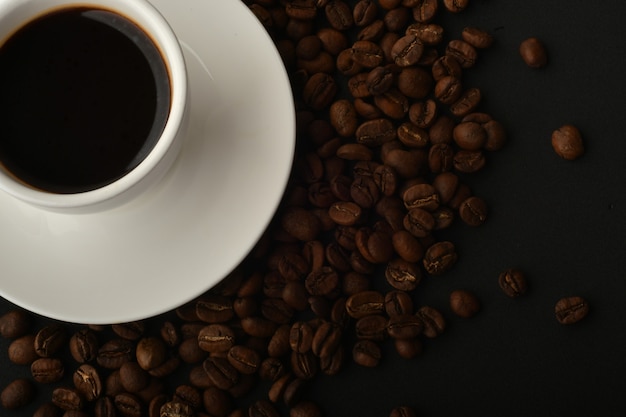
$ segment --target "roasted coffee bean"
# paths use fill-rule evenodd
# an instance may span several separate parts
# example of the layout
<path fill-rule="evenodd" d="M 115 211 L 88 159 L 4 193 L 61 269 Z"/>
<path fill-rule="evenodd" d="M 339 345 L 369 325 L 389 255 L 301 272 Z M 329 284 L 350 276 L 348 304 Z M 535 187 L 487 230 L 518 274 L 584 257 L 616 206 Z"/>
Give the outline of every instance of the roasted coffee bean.
<path fill-rule="evenodd" d="M 404 227 L 409 233 L 418 238 L 428 237 L 435 226 L 435 219 L 431 213 L 421 208 L 411 208 L 404 217 L 403 223 Z"/>
<path fill-rule="evenodd" d="M 172 397 L 172 400 L 183 404 L 189 405 L 193 410 L 197 410 L 201 407 L 202 403 L 202 397 L 199 391 L 195 388 L 189 385 L 180 385 L 176 387 L 176 388 Z"/>
<path fill-rule="evenodd" d="M 584 146 L 581 133 L 580 133 L 579 129 L 572 125 L 564 125 L 552 133 L 551 141 L 554 152 L 562 158 L 568 160 L 573 160 L 581 157 L 584 153 Z"/>
<path fill-rule="evenodd" d="M 426 250 L 423 260 L 424 269 L 431 275 L 441 275 L 448 271 L 456 262 L 458 257 L 453 243 L 448 241 L 442 241 L 434 244 Z"/>
<path fill-rule="evenodd" d="M 380 94 L 374 96 L 374 104 L 382 111 L 384 115 L 397 120 L 404 118 L 409 109 L 409 102 L 406 96 L 405 96 L 395 88 L 391 88 Z"/>
<path fill-rule="evenodd" d="M 369 340 L 360 340 L 355 343 L 352 351 L 353 357 L 354 362 L 359 365 L 366 367 L 376 367 L 379 363 L 382 355 L 380 347 L 376 342 Z"/>
<path fill-rule="evenodd" d="M 351 57 L 353 61 L 365 68 L 374 68 L 382 64 L 384 59 L 384 55 L 381 48 L 375 43 L 371 41 L 362 40 L 358 40 L 351 46 Z M 367 84 L 367 80 L 365 80 L 365 84 Z"/>
<path fill-rule="evenodd" d="M 372 160 L 374 155 L 372 150 L 368 147 L 362 144 L 358 143 L 349 143 L 342 145 L 337 149 L 336 154 L 338 157 L 347 160 L 362 160 L 360 161 Z M 333 191 L 332 185 L 330 190 Z M 337 195 L 334 193 L 335 197 Z"/>
<path fill-rule="evenodd" d="M 311 272 L 307 277 L 305 281 L 305 286 L 310 295 L 327 295 L 333 292 L 337 288 L 339 281 L 339 277 L 336 271 L 330 267 L 323 267 Z"/>
<path fill-rule="evenodd" d="M 276 381 L 287 373 L 287 368 L 280 359 L 274 357 L 270 357 L 263 360 L 260 364 L 258 372 L 261 379 L 269 381 Z"/>
<path fill-rule="evenodd" d="M 308 273 L 310 266 L 306 259 L 300 253 L 286 253 L 279 258 L 278 269 L 281 275 L 288 281 L 297 281 L 303 279 Z"/>
<path fill-rule="evenodd" d="M 412 314 L 403 314 L 401 315 L 397 315 L 390 318 L 387 325 L 387 331 L 390 337 L 397 339 L 410 339 L 415 338 L 423 332 L 424 325 L 419 317 Z"/>
<path fill-rule="evenodd" d="M 280 415 L 276 408 L 270 401 L 266 400 L 258 400 L 250 406 L 248 410 L 248 417 L 279 417 Z"/>
<path fill-rule="evenodd" d="M 423 306 L 418 309 L 416 314 L 421 320 L 423 324 L 423 329 L 422 334 L 426 337 L 430 338 L 434 338 L 441 334 L 445 329 L 446 323 L 444 318 L 440 312 L 434 308 L 429 306 Z"/>
<path fill-rule="evenodd" d="M 144 337 L 138 341 L 135 351 L 136 361 L 142 369 L 149 371 L 162 365 L 165 361 L 167 357 L 167 349 L 163 340 L 157 337 Z"/>
<path fill-rule="evenodd" d="M 290 363 L 293 374 L 298 378 L 308 380 L 313 378 L 317 373 L 319 369 L 319 359 L 310 351 L 303 353 L 292 351 Z"/>
<path fill-rule="evenodd" d="M 107 369 L 116 369 L 126 362 L 132 360 L 134 351 L 134 346 L 132 342 L 125 339 L 112 339 L 102 345 L 98 350 L 96 360 L 99 365 Z"/>
<path fill-rule="evenodd" d="M 63 411 L 50 402 L 45 402 L 38 407 L 34 412 L 32 416 L 35 417 L 61 417 Z M 96 415 L 96 417 L 101 417 L 100 415 Z"/>
<path fill-rule="evenodd" d="M 352 77 L 360 73 L 363 69 L 362 65 L 352 59 L 352 53 L 351 49 L 346 47 L 346 48 L 339 52 L 336 59 L 336 68 L 342 75 Z M 351 85 L 351 81 L 348 79 L 348 87 L 353 97 L 358 97 L 359 95 L 354 93 L 360 91 L 361 86 L 365 93 L 364 97 L 369 93 L 366 88 L 365 84 L 366 74 L 362 74 L 359 78 L 351 79 L 353 84 L 358 81 L 362 81 L 362 86 L 358 85 Z"/>
<path fill-rule="evenodd" d="M 373 230 L 368 227 L 360 228 L 355 236 L 356 247 L 364 258 L 368 261 L 374 264 L 383 263 L 387 262 L 393 254 L 393 249 L 391 245 L 391 234 L 383 231 L 377 231 Z"/>
<path fill-rule="evenodd" d="M 267 298 L 262 301 L 261 310 L 263 317 L 275 323 L 280 324 L 288 323 L 294 315 L 294 309 L 286 303 L 288 302 L 281 298 Z M 280 296 L 282 297 L 285 293 L 286 283 Z M 300 281 L 289 281 L 292 282 L 300 283 Z"/>
<path fill-rule="evenodd" d="M 388 292 L 385 296 L 385 310 L 386 314 L 390 317 L 412 314 L 413 312 L 413 302 L 410 295 L 405 291 L 397 290 L 393 290 Z"/>
<path fill-rule="evenodd" d="M 433 211 L 439 207 L 440 202 L 438 193 L 432 185 L 428 184 L 417 184 L 408 188 L 403 192 L 402 197 L 405 207 L 409 210 L 419 208 L 429 211 Z"/>
<path fill-rule="evenodd" d="M 423 246 L 421 244 L 418 239 L 409 232 L 403 229 L 395 232 L 392 236 L 392 244 L 395 251 L 398 256 L 408 262 L 417 262 L 422 259 L 424 252 Z"/>
<path fill-rule="evenodd" d="M 73 382 L 76 389 L 87 401 L 94 401 L 99 398 L 102 392 L 102 383 L 98 371 L 92 366 L 87 364 L 83 364 L 73 373 Z"/>
<path fill-rule="evenodd" d="M 205 410 L 209 415 L 218 417 L 227 416 L 232 411 L 234 407 L 232 399 L 226 392 L 215 387 L 209 387 L 202 392 L 202 402 Z"/>
<path fill-rule="evenodd" d="M 388 263 L 385 272 L 385 277 L 388 283 L 394 288 L 403 291 L 413 291 L 421 281 L 422 275 L 421 271 L 417 265 L 400 258 L 396 258 Z"/>
<path fill-rule="evenodd" d="M 289 417 L 322 417 L 323 413 L 318 405 L 310 401 L 300 401 L 291 407 L 289 413 Z"/>
<path fill-rule="evenodd" d="M 386 92 L 393 86 L 395 79 L 395 75 L 393 71 L 389 67 L 385 66 L 377 66 L 371 70 L 368 74 L 366 81 L 366 85 L 370 94 L 375 95 L 373 96 L 382 94 Z"/>
<path fill-rule="evenodd" d="M 221 296 L 205 296 L 197 300 L 196 305 L 197 315 L 200 320 L 209 323 L 222 323 L 228 321 L 234 317 L 234 313 L 232 305 L 232 301 L 230 298 Z"/>
<path fill-rule="evenodd" d="M 61 324 L 50 324 L 41 329 L 36 335 L 34 342 L 35 350 L 40 357 L 50 357 L 57 353 L 63 346 L 66 341 L 67 337 L 66 329 Z"/>
<path fill-rule="evenodd" d="M 117 335 L 122 338 L 130 340 L 136 340 L 140 338 L 143 334 L 145 330 L 145 326 L 144 322 L 140 321 L 136 321 L 132 322 L 115 324 L 111 325 L 112 331 Z"/>
<path fill-rule="evenodd" d="M 480 103 L 482 96 L 481 91 L 477 88 L 469 88 L 462 93 L 458 100 L 450 105 L 450 110 L 452 114 L 458 117 L 462 117 L 468 114 L 476 109 Z"/>
<path fill-rule="evenodd" d="M 422 23 L 427 23 L 434 19 L 437 13 L 438 9 L 438 0 L 422 0 L 412 9 L 413 13 L 413 17 L 417 22 Z"/>
<path fill-rule="evenodd" d="M 41 358 L 33 361 L 30 368 L 31 370 L 31 374 L 34 380 L 40 383 L 46 384 L 56 382 L 62 379 L 64 372 L 64 366 L 62 361 L 57 358 Z"/>
<path fill-rule="evenodd" d="M 276 330 L 278 326 L 277 324 L 269 320 L 262 317 L 247 317 L 242 319 L 241 320 L 241 327 L 244 332 L 249 336 L 262 338 L 266 338 L 271 336 Z"/>
<path fill-rule="evenodd" d="M 441 143 L 431 146 L 428 155 L 428 163 L 430 171 L 436 174 L 448 172 L 453 168 L 455 153 L 453 148 L 449 145 L 445 143 Z"/>
<path fill-rule="evenodd" d="M 228 352 L 227 358 L 230 364 L 238 371 L 243 374 L 252 374 L 256 372 L 259 366 L 261 359 L 258 353 L 254 350 L 245 346 L 235 345 Z"/>
<path fill-rule="evenodd" d="M 334 354 L 339 347 L 341 342 L 342 332 L 341 327 L 335 323 L 324 321 L 315 331 L 311 346 L 312 352 L 319 357 L 327 357 Z"/>
<path fill-rule="evenodd" d="M 374 180 L 371 176 L 360 176 L 355 178 L 351 185 L 350 192 L 351 197 L 354 202 L 363 208 L 368 209 L 373 207 L 380 198 L 380 191 Z"/>
<path fill-rule="evenodd" d="M 125 391 L 132 393 L 136 393 L 147 387 L 150 381 L 150 377 L 148 373 L 135 362 L 131 361 L 132 362 L 127 362 L 122 365 L 119 370 L 120 374 L 120 381 Z"/>
<path fill-rule="evenodd" d="M 414 409 L 408 406 L 399 406 L 392 409 L 389 415 L 389 417 L 417 417 L 417 415 Z"/>
<path fill-rule="evenodd" d="M 289 335 L 289 343 L 293 351 L 300 353 L 304 353 L 308 352 L 311 348 L 312 343 L 314 334 L 314 330 L 307 322 L 298 321 L 292 324 Z"/>
<path fill-rule="evenodd" d="M 527 281 L 524 273 L 520 270 L 516 268 L 510 268 L 500 273 L 498 279 L 498 283 L 503 292 L 509 297 L 514 298 L 522 295 L 526 293 L 527 289 Z"/>
<path fill-rule="evenodd" d="M 356 111 L 351 101 L 344 99 L 336 101 L 330 105 L 329 112 L 330 123 L 341 137 L 349 137 L 355 134 L 358 121 Z"/>
<path fill-rule="evenodd" d="M 421 40 L 424 45 L 433 46 L 440 44 L 443 38 L 444 31 L 443 27 L 437 24 L 430 23 L 428 24 L 416 22 L 409 25 L 406 30 L 406 34 L 412 34 Z"/>
<path fill-rule="evenodd" d="M 420 59 L 424 51 L 424 46 L 421 40 L 415 34 L 408 34 L 398 39 L 391 49 L 391 56 L 395 64 L 401 67 L 408 67 L 416 64 Z"/>
<path fill-rule="evenodd" d="M 370 0 L 360 0 L 353 6 L 353 18 L 355 25 L 361 27 L 366 26 L 370 24 L 376 19 L 378 11 L 377 5 L 374 1 Z"/>
<path fill-rule="evenodd" d="M 10 339 L 14 339 L 25 335 L 28 331 L 30 329 L 32 320 L 29 314 L 23 310 L 15 309 L 7 312 L 0 317 L 0 336 Z"/>
<path fill-rule="evenodd" d="M 343 226 L 351 226 L 359 222 L 361 218 L 362 214 L 362 210 L 360 206 L 353 202 L 345 201 L 340 201 L 332 204 L 329 209 L 329 214 L 332 220 L 336 223 Z"/>
<path fill-rule="evenodd" d="M 35 335 L 28 335 L 22 336 L 12 341 L 8 348 L 8 357 L 11 362 L 20 365 L 29 365 L 39 357 L 35 350 L 34 343 Z"/>
<path fill-rule="evenodd" d="M 434 230 L 439 230 L 447 228 L 452 225 L 455 218 L 455 215 L 452 209 L 445 207 L 440 207 L 432 213 L 433 217 L 435 221 L 435 225 Z"/>
<path fill-rule="evenodd" d="M 382 194 L 386 196 L 392 196 L 395 192 L 397 188 L 399 180 L 396 171 L 391 167 L 387 165 L 381 165 L 376 168 L 373 174 L 373 178 L 375 183 L 379 189 Z"/>
<path fill-rule="evenodd" d="M 32 383 L 27 379 L 20 378 L 12 381 L 0 392 L 0 404 L 6 409 L 17 409 L 23 407 L 32 402 L 35 396 L 35 389 Z M 7 332 L 13 334 L 19 334 L 19 332 L 12 333 Z"/>
<path fill-rule="evenodd" d="M 71 355 L 77 362 L 81 363 L 90 362 L 96 358 L 98 350 L 98 341 L 94 332 L 87 328 L 74 333 L 70 339 L 69 346 Z"/>
<path fill-rule="evenodd" d="M 438 111 L 436 102 L 430 99 L 426 99 L 428 100 L 413 103 L 409 108 L 408 114 L 410 121 L 420 128 L 425 129 L 429 128 L 436 120 L 438 115 Z"/>
<path fill-rule="evenodd" d="M 66 411 L 71 410 L 79 410 L 83 408 L 84 402 L 83 398 L 77 390 L 71 388 L 63 387 L 57 387 L 52 392 L 52 402 L 58 407 Z"/>
<path fill-rule="evenodd" d="M 321 229 L 321 224 L 320 219 L 311 212 L 303 208 L 293 207 L 286 210 L 283 214 L 280 221 L 283 228 L 288 234 L 301 241 L 306 241 L 315 240 Z"/>
<path fill-rule="evenodd" d="M 282 299 L 285 303 L 292 311 L 293 316 L 293 310 L 300 311 L 304 311 L 309 306 L 308 301 L 309 294 L 303 282 L 301 281 L 288 281 L 283 290 Z M 288 317 L 291 319 L 291 316 Z"/>
<path fill-rule="evenodd" d="M 388 319 L 382 315 L 378 314 L 371 315 L 368 315 L 358 319 L 355 324 L 355 332 L 357 339 L 363 339 L 377 341 L 383 341 L 387 336 L 387 331 Z"/>
<path fill-rule="evenodd" d="M 285 11 L 287 15 L 291 18 L 301 20 L 310 20 L 315 18 L 317 13 L 317 8 L 314 0 L 295 0 L 290 2 L 285 5 Z"/>
<path fill-rule="evenodd" d="M 332 55 L 336 57 L 340 52 L 348 48 L 348 39 L 346 35 L 342 32 L 333 28 L 327 27 L 323 28 L 320 28 L 316 34 L 320 40 L 322 44 L 323 49 Z"/>
<path fill-rule="evenodd" d="M 486 159 L 484 153 L 481 151 L 477 151 L 461 150 L 455 153 L 453 160 L 454 169 L 460 172 L 465 173 L 472 173 L 480 171 L 484 167 L 486 163 Z"/>
<path fill-rule="evenodd" d="M 347 298 L 345 302 L 345 310 L 350 317 L 357 319 L 369 315 L 380 313 L 384 311 L 384 303 L 385 305 L 384 295 L 377 291 L 370 290 L 369 291 L 365 291 L 353 295 Z"/>
<path fill-rule="evenodd" d="M 560 299 L 555 305 L 554 310 L 557 321 L 562 324 L 573 324 L 579 322 L 587 316 L 589 311 L 589 304 L 585 299 L 579 296 L 571 296 Z"/>
<path fill-rule="evenodd" d="M 192 417 L 196 414 L 192 407 L 187 404 L 182 403 L 175 401 L 169 401 L 162 405 L 160 409 L 160 417 Z M 134 407 L 130 409 L 134 411 Z"/>
<path fill-rule="evenodd" d="M 347 80 L 348 89 L 350 93 L 353 98 L 366 98 L 371 96 L 371 95 L 367 86 L 367 80 L 368 74 L 364 72 L 359 72 Z M 362 67 L 359 63 L 359 71 L 360 71 Z"/>
<path fill-rule="evenodd" d="M 459 124 L 453 129 L 453 138 L 455 142 L 460 148 L 472 151 L 480 150 L 485 145 L 487 138 L 487 133 L 480 123 L 466 121 Z"/>
<path fill-rule="evenodd" d="M 351 28 L 354 24 L 354 22 L 351 8 L 348 4 L 341 0 L 330 0 L 324 9 L 327 20 L 331 27 L 338 30 L 343 31 Z"/>
<path fill-rule="evenodd" d="M 521 42 L 519 49 L 519 52 L 526 65 L 532 68 L 541 68 L 547 65 L 548 59 L 547 51 L 542 41 L 535 37 L 531 37 Z"/>
<path fill-rule="evenodd" d="M 287 281 L 279 272 L 275 270 L 270 270 L 263 278 L 263 293 L 266 297 L 278 299 L 282 296 L 282 293 Z M 312 210 L 307 210 L 311 215 L 315 216 Z"/>
<path fill-rule="evenodd" d="M 426 98 L 433 88 L 434 84 L 433 76 L 421 67 L 411 66 L 402 69 L 397 77 L 397 87 L 400 92 L 409 98 L 418 99 L 422 99 Z"/>
<path fill-rule="evenodd" d="M 319 55 L 322 50 L 322 45 L 321 41 L 318 36 L 313 35 L 309 35 L 300 39 L 297 44 L 295 48 L 295 53 L 297 57 L 302 60 L 313 60 Z"/>
<path fill-rule="evenodd" d="M 460 64 L 458 60 L 453 57 L 449 55 L 444 55 L 437 59 L 433 64 L 431 70 L 434 80 L 437 81 L 449 76 L 453 77 L 456 79 L 460 79 L 462 75 L 462 69 Z"/>
<path fill-rule="evenodd" d="M 337 92 L 338 87 L 333 77 L 326 73 L 319 72 L 312 75 L 308 80 L 304 86 L 302 96 L 305 103 L 313 110 L 318 111 L 325 108 L 331 104 Z"/>
<path fill-rule="evenodd" d="M 455 290 L 450 293 L 450 307 L 453 312 L 460 317 L 467 318 L 473 317 L 480 309 L 480 303 L 475 294 L 467 290 Z"/>
<path fill-rule="evenodd" d="M 222 389 L 227 390 L 234 386 L 238 381 L 239 377 L 239 373 L 230 363 L 227 358 L 217 357 L 208 357 L 203 363 L 203 367 L 209 378 L 216 387 Z"/>
<path fill-rule="evenodd" d="M 487 206 L 485 200 L 479 197 L 473 196 L 465 200 L 461 204 L 459 208 L 459 215 L 462 220 L 467 224 L 471 226 L 477 226 L 482 225 L 485 221 L 487 217 Z"/>
<path fill-rule="evenodd" d="M 386 142 L 393 140 L 396 136 L 396 130 L 392 122 L 389 119 L 383 118 L 367 121 L 361 124 L 357 129 L 355 133 L 357 142 L 365 145 L 374 147 L 379 146 Z"/>
<path fill-rule="evenodd" d="M 423 345 L 420 338 L 413 338 L 411 339 L 394 339 L 394 345 L 397 352 L 399 356 L 405 359 L 412 359 L 420 355 L 423 351 Z"/>
<path fill-rule="evenodd" d="M 457 78 L 453 76 L 445 76 L 437 81 L 435 85 L 434 92 L 435 97 L 443 104 L 447 105 L 451 105 L 455 102 L 460 98 L 463 91 L 461 81 Z"/>
<path fill-rule="evenodd" d="M 459 62 L 461 68 L 469 68 L 474 66 L 476 62 L 478 55 L 476 50 L 473 46 L 466 42 L 462 40 L 453 40 L 448 43 L 446 49 L 446 55 L 451 56 Z"/>
<path fill-rule="evenodd" d="M 464 41 L 476 48 L 482 49 L 489 48 L 493 44 L 494 40 L 493 36 L 486 31 L 482 29 L 474 27 L 467 27 L 462 30 L 461 36 Z"/>
<path fill-rule="evenodd" d="M 453 13 L 457 13 L 461 12 L 466 9 L 469 3 L 469 0 L 444 0 L 443 2 L 445 9 Z"/>
<path fill-rule="evenodd" d="M 200 348 L 203 350 L 211 353 L 224 352 L 228 351 L 235 343 L 235 337 L 233 331 L 227 326 L 219 324 L 212 324 L 202 328 L 197 337 L 197 342 Z"/>

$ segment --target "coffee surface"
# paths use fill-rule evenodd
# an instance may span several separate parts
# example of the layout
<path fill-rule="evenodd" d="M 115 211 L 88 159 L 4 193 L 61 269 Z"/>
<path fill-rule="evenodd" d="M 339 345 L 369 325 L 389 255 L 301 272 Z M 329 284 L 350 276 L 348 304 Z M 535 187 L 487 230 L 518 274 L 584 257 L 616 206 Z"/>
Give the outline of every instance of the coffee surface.
<path fill-rule="evenodd" d="M 10 37 L 0 49 L 0 161 L 13 175 L 32 187 L 56 193 L 76 193 L 92 190 L 115 181 L 136 167 L 153 148 L 163 130 L 169 113 L 170 89 L 167 69 L 158 49 L 142 29 L 126 18 L 108 11 L 81 7 L 58 10 L 29 22 Z"/>

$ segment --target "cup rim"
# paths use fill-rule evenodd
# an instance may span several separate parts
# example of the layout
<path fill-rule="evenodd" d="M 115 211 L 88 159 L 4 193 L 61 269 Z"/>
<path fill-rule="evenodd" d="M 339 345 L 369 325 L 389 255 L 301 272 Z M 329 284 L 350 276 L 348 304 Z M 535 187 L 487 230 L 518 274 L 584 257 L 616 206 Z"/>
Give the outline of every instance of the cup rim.
<path fill-rule="evenodd" d="M 54 0 L 55 7 L 43 9 L 25 21 L 13 26 L 8 32 L 10 37 L 12 32 L 38 16 L 44 15 L 58 9 L 72 7 L 93 7 L 108 10 L 126 17 L 136 24 L 151 38 L 163 57 L 170 80 L 170 109 L 163 131 L 153 147 L 143 160 L 129 172 L 113 182 L 92 190 L 75 193 L 57 193 L 35 188 L 25 183 L 3 168 L 0 168 L 0 189 L 21 200 L 42 207 L 57 209 L 67 209 L 91 206 L 106 202 L 119 196 L 134 187 L 152 173 L 174 147 L 187 111 L 187 78 L 186 67 L 182 49 L 172 28 L 159 11 L 146 0 L 91 0 L 87 2 L 77 2 L 73 0 Z M 148 26 L 144 22 L 150 22 Z M 140 15 L 141 19 L 136 18 Z"/>

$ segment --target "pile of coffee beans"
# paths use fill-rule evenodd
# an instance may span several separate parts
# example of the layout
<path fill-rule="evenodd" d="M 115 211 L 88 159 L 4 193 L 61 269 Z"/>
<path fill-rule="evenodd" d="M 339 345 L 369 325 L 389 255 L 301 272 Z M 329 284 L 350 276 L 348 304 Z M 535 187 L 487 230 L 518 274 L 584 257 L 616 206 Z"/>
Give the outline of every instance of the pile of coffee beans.
<path fill-rule="evenodd" d="M 364 367 L 376 367 L 383 358 L 383 344 L 391 344 L 400 357 L 410 359 L 422 354 L 424 344 L 446 331 L 445 314 L 432 306 L 417 304 L 413 295 L 422 281 L 448 272 L 462 255 L 452 241 L 438 238 L 438 232 L 455 226 L 471 231 L 489 218 L 488 202 L 471 188 L 471 180 L 507 142 L 504 125 L 480 109 L 482 95 L 478 87 L 466 85 L 465 76 L 495 40 L 489 31 L 474 27 L 450 34 L 438 23 L 440 14 L 462 12 L 470 1 L 404 0 L 245 0 L 273 38 L 290 76 L 297 110 L 297 151 L 291 178 L 276 217 L 249 257 L 217 287 L 170 313 L 143 321 L 102 326 L 76 325 L 41 319 L 16 308 L 0 318 L 0 335 L 10 340 L 8 358 L 25 372 L 2 390 L 0 403 L 9 410 L 38 401 L 37 417 L 65 416 L 234 417 L 319 417 L 327 414 L 307 394 L 307 387 L 317 375 L 333 376 L 341 372 L 348 361 Z M 449 293 L 450 312 L 468 319 L 482 310 L 478 296 L 468 289 L 460 288 Z M 555 304 L 556 320 L 570 325 L 587 315 L 588 303 L 580 297 L 568 297 Z M 512 268 L 493 278 L 507 296 L 514 298 L 526 293 L 528 286 L 523 271 Z M 555 148 L 565 159 L 581 155 L 580 134 L 568 126 L 552 136 Z M 522 44 L 522 57 L 529 66 L 546 65 L 545 49 L 535 41 Z M 401 405 L 389 411 L 391 417 L 415 417 L 413 408 Z"/>

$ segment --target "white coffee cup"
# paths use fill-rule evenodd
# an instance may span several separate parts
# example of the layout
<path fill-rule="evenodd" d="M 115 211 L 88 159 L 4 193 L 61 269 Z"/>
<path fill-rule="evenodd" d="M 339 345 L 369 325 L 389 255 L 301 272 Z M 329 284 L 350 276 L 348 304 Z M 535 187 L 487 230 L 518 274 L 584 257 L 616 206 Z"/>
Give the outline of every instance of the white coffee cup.
<path fill-rule="evenodd" d="M 67 213 L 90 212 L 112 208 L 135 198 L 159 181 L 169 169 L 176 158 L 187 129 L 189 98 L 186 66 L 180 45 L 175 34 L 163 16 L 147 0 L 91 0 L 87 3 L 82 3 L 75 0 L 1 0 L 0 5 L 0 46 L 26 24 L 43 15 L 66 8 L 89 7 L 106 10 L 120 15 L 133 22 L 150 37 L 160 52 L 168 71 L 170 80 L 170 108 L 168 117 L 160 137 L 150 152 L 135 168 L 113 182 L 95 189 L 76 193 L 56 193 L 36 188 L 19 179 L 0 163 L 0 189 L 13 197 L 38 207 Z"/>

